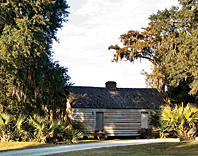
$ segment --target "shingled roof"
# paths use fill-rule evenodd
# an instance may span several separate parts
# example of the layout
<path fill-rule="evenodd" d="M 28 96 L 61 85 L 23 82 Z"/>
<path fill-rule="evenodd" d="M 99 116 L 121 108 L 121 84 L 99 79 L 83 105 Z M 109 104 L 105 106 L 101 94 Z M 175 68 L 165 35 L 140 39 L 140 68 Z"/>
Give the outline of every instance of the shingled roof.
<path fill-rule="evenodd" d="M 159 108 L 160 105 L 164 105 L 166 103 L 165 102 L 162 96 L 157 90 L 158 89 L 148 88 L 115 88 L 117 89 L 112 91 L 107 88 L 97 87 L 87 87 L 73 86 L 70 88 L 71 92 L 68 99 L 71 105 L 71 107 L 76 108 L 95 108 L 116 109 L 138 109 L 142 108 L 147 109 Z"/>

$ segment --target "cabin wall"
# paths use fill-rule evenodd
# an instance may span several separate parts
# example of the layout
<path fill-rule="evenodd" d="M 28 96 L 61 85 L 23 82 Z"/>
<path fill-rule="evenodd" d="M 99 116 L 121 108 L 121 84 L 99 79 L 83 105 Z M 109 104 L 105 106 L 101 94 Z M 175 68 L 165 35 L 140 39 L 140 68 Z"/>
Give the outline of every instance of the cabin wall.
<path fill-rule="evenodd" d="M 72 120 L 83 122 L 84 126 L 85 127 L 84 132 L 88 134 L 94 134 L 96 131 L 98 126 L 96 122 L 98 119 L 96 121 L 96 116 L 102 116 L 103 124 L 102 126 L 104 127 L 105 136 L 140 136 L 140 132 L 141 128 L 146 124 L 141 124 L 141 118 L 142 114 L 148 113 L 148 118 L 149 116 L 149 110 L 147 109 L 102 109 L 82 108 L 71 108 L 71 116 Z M 149 121 L 149 119 L 146 120 Z"/>

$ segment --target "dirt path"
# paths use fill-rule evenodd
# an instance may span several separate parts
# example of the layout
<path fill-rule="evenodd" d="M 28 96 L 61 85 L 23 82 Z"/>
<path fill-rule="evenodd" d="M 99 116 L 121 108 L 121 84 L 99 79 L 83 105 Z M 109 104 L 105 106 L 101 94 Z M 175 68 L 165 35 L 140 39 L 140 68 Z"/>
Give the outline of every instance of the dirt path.
<path fill-rule="evenodd" d="M 52 154 L 66 152 L 81 150 L 83 150 L 95 148 L 109 147 L 118 146 L 134 145 L 141 144 L 155 143 L 164 142 L 179 142 L 179 139 L 148 139 L 144 140 L 134 140 L 120 141 L 106 142 L 92 143 L 78 144 L 68 145 L 49 147 L 39 148 L 31 149 L 13 150 L 12 151 L 0 152 L 0 156 L 34 156 Z"/>

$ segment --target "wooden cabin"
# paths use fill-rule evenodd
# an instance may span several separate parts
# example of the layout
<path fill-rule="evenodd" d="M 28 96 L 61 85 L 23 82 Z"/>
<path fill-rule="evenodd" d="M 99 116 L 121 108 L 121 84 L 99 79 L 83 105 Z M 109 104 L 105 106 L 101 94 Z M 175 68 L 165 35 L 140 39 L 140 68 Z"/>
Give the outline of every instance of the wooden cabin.
<path fill-rule="evenodd" d="M 68 110 L 70 110 L 70 115 L 72 120 L 83 122 L 85 135 L 95 135 L 102 134 L 105 136 L 140 136 L 142 128 L 148 130 L 152 128 L 149 120 L 150 110 L 156 109 L 160 106 L 166 104 L 161 94 L 156 89 L 150 88 L 116 88 L 116 82 L 112 81 L 106 82 L 106 87 L 87 87 L 71 86 L 71 92 L 68 99 Z"/>

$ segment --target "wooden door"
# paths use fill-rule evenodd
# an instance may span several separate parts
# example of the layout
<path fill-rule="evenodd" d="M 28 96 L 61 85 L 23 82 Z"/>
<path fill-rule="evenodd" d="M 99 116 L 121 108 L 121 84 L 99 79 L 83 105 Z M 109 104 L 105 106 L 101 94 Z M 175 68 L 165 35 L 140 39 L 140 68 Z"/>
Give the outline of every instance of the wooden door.
<path fill-rule="evenodd" d="M 104 130 L 103 117 L 103 112 L 96 112 L 96 131 L 98 132 L 99 131 L 103 131 Z"/>
<path fill-rule="evenodd" d="M 142 112 L 141 115 L 141 128 L 149 129 L 148 128 L 148 112 Z"/>

